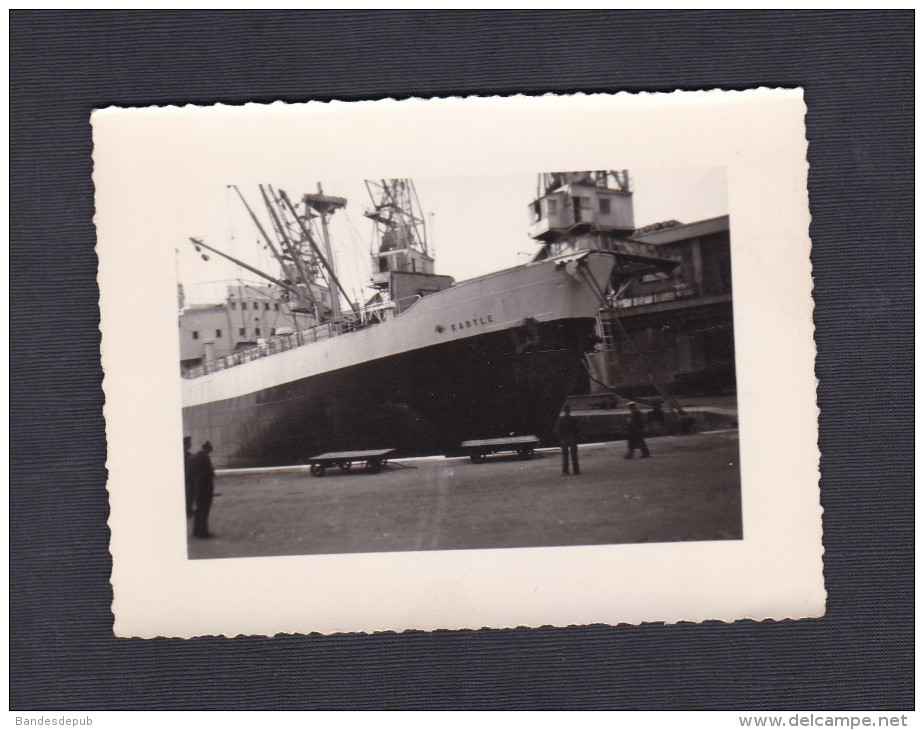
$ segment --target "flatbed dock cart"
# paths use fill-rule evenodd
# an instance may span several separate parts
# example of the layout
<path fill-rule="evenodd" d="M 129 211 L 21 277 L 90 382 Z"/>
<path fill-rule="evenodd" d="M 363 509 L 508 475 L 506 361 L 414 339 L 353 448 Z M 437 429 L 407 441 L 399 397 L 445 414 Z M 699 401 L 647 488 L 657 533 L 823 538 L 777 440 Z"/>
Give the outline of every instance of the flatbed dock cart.
<path fill-rule="evenodd" d="M 354 462 L 365 462 L 365 468 L 372 474 L 378 473 L 387 462 L 387 457 L 396 449 L 383 449 L 358 451 L 328 452 L 309 459 L 311 474 L 317 477 L 323 476 L 327 468 L 338 467 L 343 471 L 347 471 L 352 467 Z"/>
<path fill-rule="evenodd" d="M 466 452 L 473 463 L 482 463 L 486 455 L 508 451 L 515 451 L 522 460 L 532 459 L 535 453 L 535 448 L 539 443 L 539 438 L 531 435 L 525 436 L 513 436 L 501 438 L 463 441 L 461 445 L 462 449 Z"/>

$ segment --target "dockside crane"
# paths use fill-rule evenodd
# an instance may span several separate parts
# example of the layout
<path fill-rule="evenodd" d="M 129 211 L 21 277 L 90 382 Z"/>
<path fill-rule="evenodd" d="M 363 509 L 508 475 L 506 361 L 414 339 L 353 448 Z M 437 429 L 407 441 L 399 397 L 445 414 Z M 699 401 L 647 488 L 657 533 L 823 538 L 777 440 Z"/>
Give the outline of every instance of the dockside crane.
<path fill-rule="evenodd" d="M 538 175 L 536 197 L 529 206 L 531 220 L 530 235 L 540 246 L 533 260 L 591 249 L 609 252 L 617 259 L 609 282 L 588 282 L 600 301 L 597 325 L 604 365 L 597 377 L 585 360 L 588 377 L 603 388 L 619 395 L 624 395 L 608 381 L 612 363 L 617 363 L 623 368 L 642 374 L 644 385 L 652 387 L 677 416 L 685 416 L 684 411 L 656 375 L 656 370 L 620 321 L 620 303 L 625 293 L 643 276 L 650 275 L 669 280 L 680 261 L 663 255 L 657 246 L 632 239 L 635 228 L 630 176 L 627 170 L 545 172 Z"/>

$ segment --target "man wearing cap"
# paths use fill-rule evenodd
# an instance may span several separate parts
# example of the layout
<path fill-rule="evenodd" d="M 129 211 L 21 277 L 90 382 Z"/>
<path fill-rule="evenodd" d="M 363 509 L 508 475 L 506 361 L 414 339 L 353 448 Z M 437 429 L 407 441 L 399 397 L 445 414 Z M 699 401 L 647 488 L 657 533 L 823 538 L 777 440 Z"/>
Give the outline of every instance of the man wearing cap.
<path fill-rule="evenodd" d="M 644 419 L 642 414 L 635 403 L 629 403 L 630 419 L 628 429 L 628 451 L 624 458 L 628 459 L 632 459 L 636 448 L 640 448 L 642 458 L 647 458 L 650 456 L 649 451 L 644 439 Z"/>
<path fill-rule="evenodd" d="M 213 448 L 210 442 L 206 441 L 199 452 L 192 459 L 191 466 L 192 476 L 195 483 L 195 497 L 196 505 L 193 529 L 193 536 L 199 538 L 210 538 L 214 536 L 208 531 L 208 517 L 214 493 L 214 470 L 210 457 Z"/>

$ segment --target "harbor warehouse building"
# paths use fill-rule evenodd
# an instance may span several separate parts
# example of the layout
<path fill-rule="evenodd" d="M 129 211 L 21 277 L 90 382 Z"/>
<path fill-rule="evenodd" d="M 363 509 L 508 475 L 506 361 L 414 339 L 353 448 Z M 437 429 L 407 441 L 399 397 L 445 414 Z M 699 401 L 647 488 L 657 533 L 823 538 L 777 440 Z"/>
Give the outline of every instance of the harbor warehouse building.
<path fill-rule="evenodd" d="M 592 374 L 599 383 L 591 383 L 592 393 L 604 390 L 602 383 L 614 388 L 641 393 L 650 390 L 652 377 L 674 394 L 687 395 L 734 393 L 736 385 L 735 375 L 730 240 L 728 215 L 686 224 L 671 221 L 655 224 L 634 232 L 630 240 L 654 246 L 660 255 L 680 263 L 670 275 L 659 273 L 646 274 L 633 281 L 616 301 L 614 311 L 601 313 L 600 327 L 603 344 L 589 359 Z"/>
<path fill-rule="evenodd" d="M 224 302 L 192 304 L 181 309 L 179 316 L 181 372 L 210 360 L 214 360 L 255 345 L 265 339 L 283 332 L 289 332 L 310 327 L 315 322 L 311 316 L 295 310 L 277 287 L 265 284 L 227 284 Z M 329 302 L 329 292 L 318 290 L 317 295 L 325 302 Z"/>

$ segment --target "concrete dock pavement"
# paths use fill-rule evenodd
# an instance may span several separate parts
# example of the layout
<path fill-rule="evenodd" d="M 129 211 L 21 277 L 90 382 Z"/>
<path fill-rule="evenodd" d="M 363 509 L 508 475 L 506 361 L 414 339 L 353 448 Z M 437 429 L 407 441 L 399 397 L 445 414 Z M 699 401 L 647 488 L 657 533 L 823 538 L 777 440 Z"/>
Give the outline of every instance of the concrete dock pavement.
<path fill-rule="evenodd" d="M 467 459 L 435 457 L 394 461 L 375 476 L 355 467 L 349 471 L 329 470 L 324 477 L 312 477 L 307 467 L 218 471 L 209 525 L 216 538 L 201 540 L 188 537 L 188 555 L 192 559 L 365 552 L 439 550 L 737 539 L 742 537 L 737 429 L 648 439 L 653 458 L 625 460 L 625 441 L 581 445 L 581 476 L 562 476 L 559 450 L 542 449 L 528 462 L 507 454 L 490 457 L 481 465 Z"/>

